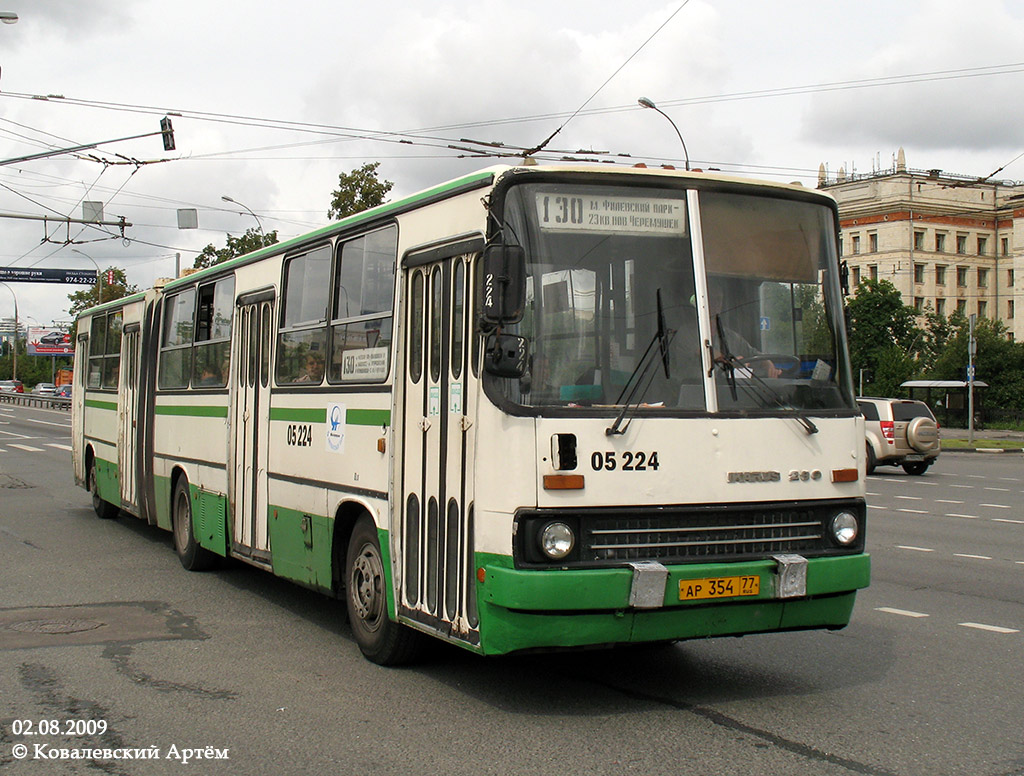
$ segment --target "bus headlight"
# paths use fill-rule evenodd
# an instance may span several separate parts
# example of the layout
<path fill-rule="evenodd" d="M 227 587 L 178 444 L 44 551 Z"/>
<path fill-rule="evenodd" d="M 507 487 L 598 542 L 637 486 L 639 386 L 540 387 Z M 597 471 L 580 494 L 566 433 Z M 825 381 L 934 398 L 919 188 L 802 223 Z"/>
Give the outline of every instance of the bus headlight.
<path fill-rule="evenodd" d="M 831 520 L 830 526 L 834 540 L 841 546 L 849 546 L 855 542 L 859 533 L 859 527 L 857 519 L 852 513 L 844 511 L 837 514 Z"/>
<path fill-rule="evenodd" d="M 575 538 L 572 530 L 565 522 L 553 522 L 546 525 L 541 532 L 539 540 L 541 549 L 546 556 L 553 560 L 562 560 L 570 554 L 575 544 Z"/>

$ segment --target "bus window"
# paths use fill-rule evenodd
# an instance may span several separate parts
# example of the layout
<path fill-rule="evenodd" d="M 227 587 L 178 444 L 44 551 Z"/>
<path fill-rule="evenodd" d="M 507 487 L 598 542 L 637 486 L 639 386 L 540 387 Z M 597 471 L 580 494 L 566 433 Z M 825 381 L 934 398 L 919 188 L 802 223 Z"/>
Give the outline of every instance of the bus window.
<path fill-rule="evenodd" d="M 397 258 L 397 227 L 390 227 L 340 244 L 337 253 L 336 285 L 334 296 L 331 331 L 331 354 L 329 377 L 330 382 L 380 382 L 388 377 L 392 338 L 392 318 L 395 266 Z"/>
<path fill-rule="evenodd" d="M 319 384 L 323 381 L 326 344 L 326 322 L 330 294 L 331 248 L 326 245 L 289 260 L 285 266 L 284 299 L 281 328 L 278 338 L 276 377 L 279 384 Z"/>
<path fill-rule="evenodd" d="M 412 383 L 418 383 L 423 374 L 423 316 L 424 294 L 424 275 L 422 271 L 417 270 L 413 277 L 408 307 L 409 311 L 409 323 L 408 328 L 410 333 L 409 358 L 409 376 Z"/>
<path fill-rule="evenodd" d="M 461 377 L 463 364 L 463 356 L 465 332 L 465 263 L 461 258 L 456 260 L 454 269 L 453 292 L 452 337 L 451 368 L 452 376 L 457 379 Z"/>
<path fill-rule="evenodd" d="M 192 383 L 194 387 L 223 387 L 227 385 L 230 350 L 231 323 L 234 304 L 234 277 L 230 276 L 200 287 L 198 295 L 197 314 Z"/>
<path fill-rule="evenodd" d="M 169 298 L 165 305 L 158 382 L 159 388 L 183 388 L 188 386 L 191 364 L 190 362 L 194 323 L 195 290 L 194 287 Z"/>
<path fill-rule="evenodd" d="M 92 388 L 100 388 L 102 381 L 102 373 L 104 350 L 104 340 L 106 332 L 106 316 L 102 314 L 96 314 L 91 321 L 89 344 L 88 378 L 87 387 Z"/>
<path fill-rule="evenodd" d="M 102 384 L 102 388 L 118 388 L 122 326 L 122 313 L 118 311 L 107 315 L 107 331 L 105 340 Z"/>

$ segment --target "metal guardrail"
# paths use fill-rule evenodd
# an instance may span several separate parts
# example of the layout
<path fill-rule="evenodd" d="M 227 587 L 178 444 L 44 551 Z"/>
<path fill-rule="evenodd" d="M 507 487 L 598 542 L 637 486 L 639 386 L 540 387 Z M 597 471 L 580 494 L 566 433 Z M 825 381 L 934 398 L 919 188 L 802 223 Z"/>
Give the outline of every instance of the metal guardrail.
<path fill-rule="evenodd" d="M 71 406 L 71 399 L 62 397 L 49 396 L 26 393 L 0 392 L 0 403 L 13 404 L 22 406 L 39 407 L 64 410 L 69 411 Z"/>

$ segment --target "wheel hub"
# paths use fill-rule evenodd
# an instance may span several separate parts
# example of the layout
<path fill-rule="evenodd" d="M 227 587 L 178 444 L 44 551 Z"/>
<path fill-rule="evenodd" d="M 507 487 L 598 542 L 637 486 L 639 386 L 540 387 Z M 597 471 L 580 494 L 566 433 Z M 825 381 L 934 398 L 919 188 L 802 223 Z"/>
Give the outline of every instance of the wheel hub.
<path fill-rule="evenodd" d="M 383 570 L 379 559 L 368 548 L 364 548 L 354 563 L 350 582 L 352 591 L 351 598 L 356 614 L 361 620 L 369 622 L 376 620 L 381 609 L 382 580 Z"/>

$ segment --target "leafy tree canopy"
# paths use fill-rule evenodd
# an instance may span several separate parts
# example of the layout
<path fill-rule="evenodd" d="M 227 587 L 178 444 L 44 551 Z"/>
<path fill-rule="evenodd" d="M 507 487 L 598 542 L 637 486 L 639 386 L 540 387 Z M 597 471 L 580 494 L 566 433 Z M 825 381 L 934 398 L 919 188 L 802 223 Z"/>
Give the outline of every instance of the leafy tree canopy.
<path fill-rule="evenodd" d="M 207 268 L 254 251 L 278 242 L 276 229 L 265 234 L 257 228 L 251 228 L 239 237 L 234 237 L 229 234 L 226 235 L 226 246 L 218 249 L 211 243 L 202 250 L 194 262 L 193 267 L 199 269 Z"/>
<path fill-rule="evenodd" d="M 876 373 L 883 360 L 883 352 L 889 347 L 894 346 L 909 355 L 922 346 L 923 332 L 916 324 L 917 313 L 914 308 L 904 304 L 900 293 L 892 283 L 886 280 L 866 280 L 858 286 L 855 295 L 847 299 L 847 310 L 849 317 L 849 345 L 853 370 L 866 369 Z M 899 360 L 891 353 L 884 357 L 888 369 Z"/>
<path fill-rule="evenodd" d="M 385 197 L 391 190 L 394 184 L 387 180 L 379 180 L 377 172 L 380 162 L 371 162 L 349 172 L 340 174 L 338 188 L 332 192 L 332 200 L 327 216 L 333 220 L 338 220 L 382 204 L 386 201 Z"/>

